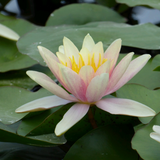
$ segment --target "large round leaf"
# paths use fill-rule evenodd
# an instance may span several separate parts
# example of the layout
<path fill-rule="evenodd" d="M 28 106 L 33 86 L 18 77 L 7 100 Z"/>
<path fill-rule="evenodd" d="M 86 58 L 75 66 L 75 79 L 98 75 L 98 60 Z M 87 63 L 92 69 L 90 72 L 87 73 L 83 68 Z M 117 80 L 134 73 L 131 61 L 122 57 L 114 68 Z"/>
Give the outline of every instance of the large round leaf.
<path fill-rule="evenodd" d="M 38 45 L 44 46 L 53 52 L 57 52 L 60 45 L 62 45 L 62 40 L 64 36 L 65 36 L 72 40 L 79 49 L 81 48 L 83 39 L 89 32 L 91 36 L 92 36 L 95 41 L 95 42 L 102 41 L 104 44 L 104 48 L 106 49 L 108 45 L 112 43 L 114 39 L 121 38 L 124 46 L 128 46 L 147 49 L 160 49 L 159 43 L 160 39 L 160 31 L 159 27 L 157 27 L 151 24 L 147 24 L 131 26 L 130 25 L 110 22 L 96 22 L 92 23 L 89 23 L 85 25 L 77 26 L 69 26 L 49 27 L 37 28 L 37 29 L 29 33 L 23 37 L 18 40 L 17 45 L 21 53 L 29 55 L 29 56 L 38 61 L 42 64 L 45 65 L 45 64 L 38 51 L 37 48 Z"/>
<path fill-rule="evenodd" d="M 146 105 L 154 110 L 155 110 L 156 113 L 160 112 L 160 90 L 150 90 L 142 86 L 133 84 L 128 84 L 124 86 L 117 91 L 116 92 L 117 97 L 119 98 L 123 98 L 130 99 L 134 100 Z M 145 124 L 149 122 L 153 117 L 148 117 L 144 118 L 139 118 L 141 122 Z"/>
<path fill-rule="evenodd" d="M 64 159 L 65 160 L 86 160 L 90 159 L 97 160 L 134 160 L 138 159 L 138 155 L 135 151 L 131 149 L 131 143 L 130 145 L 131 138 L 133 134 L 133 130 L 131 126 L 125 125 L 118 125 L 120 126 L 114 125 L 108 125 L 110 126 L 106 126 L 98 128 L 88 133 L 77 141 L 70 149 L 68 153 L 66 155 Z"/>
<path fill-rule="evenodd" d="M 134 0 L 115 0 L 119 3 L 124 3 L 128 5 L 129 6 L 133 7 L 134 6 L 145 5 L 149 6 L 153 8 L 160 9 L 160 5 L 159 0 L 136 0 L 138 1 Z"/>
<path fill-rule="evenodd" d="M 22 69 L 17 71 L 11 71 L 4 73 L 0 73 L 0 86 L 16 86 L 30 90 L 38 84 L 34 81 L 28 76 L 27 77 L 26 71 L 28 70 L 32 70 L 42 72 L 44 73 L 53 79 L 55 79 L 54 75 L 53 75 L 49 69 L 49 68 L 41 66 L 42 65 L 33 65 L 35 66 L 26 69 Z"/>
<path fill-rule="evenodd" d="M 159 155 L 160 147 L 160 143 L 159 143 L 151 138 L 150 135 L 151 132 L 153 132 L 153 128 L 152 130 L 153 125 L 160 125 L 160 114 L 157 114 L 152 120 L 149 124 L 142 128 L 137 131 L 134 136 L 132 140 L 132 148 L 136 150 L 137 150 L 137 151 L 143 159 L 148 160 L 159 160 L 160 158 L 160 153 Z"/>
<path fill-rule="evenodd" d="M 14 130 L 8 126 L 4 125 L 5 124 L 0 123 L 0 141 L 3 142 L 14 142 L 19 143 L 32 145 L 47 146 L 51 146 L 57 144 L 62 144 L 66 143 L 66 141 L 64 137 L 65 136 L 57 137 L 54 133 L 50 134 L 45 134 L 36 136 L 24 137 L 16 134 L 15 130 Z"/>
<path fill-rule="evenodd" d="M 16 42 L 0 37 L 0 58 L 0 72 L 5 72 L 11 70 L 15 70 L 28 67 L 33 65 L 38 63 L 29 57 L 20 53 L 19 52 L 16 46 Z M 0 23 L 10 28 L 16 32 L 21 36 L 30 31 L 36 28 L 36 26 L 26 21 L 21 19 L 17 19 L 10 17 L 5 16 L 1 14 L 0 15 Z"/>
<path fill-rule="evenodd" d="M 110 9 L 106 7 L 95 4 L 87 4 L 83 3 L 85 4 L 73 4 L 62 7 L 52 13 L 51 14 L 46 24 L 48 26 L 54 26 L 67 24 L 71 24 L 82 25 L 90 22 L 99 21 L 106 21 L 121 22 L 125 22 L 125 19 L 123 18 L 117 13 L 111 9 Z M 104 15 L 106 16 L 103 16 Z"/>
<path fill-rule="evenodd" d="M 52 95 L 52 94 L 44 89 L 39 90 L 41 91 L 35 92 L 31 92 L 22 88 L 14 87 L 13 86 L 11 87 L 7 86 L 9 87 L 0 87 L 0 121 L 5 124 L 10 124 L 14 123 L 18 121 L 27 115 L 27 113 L 19 114 L 15 113 L 16 108 L 17 108 L 24 104 L 33 100 L 47 96 Z"/>

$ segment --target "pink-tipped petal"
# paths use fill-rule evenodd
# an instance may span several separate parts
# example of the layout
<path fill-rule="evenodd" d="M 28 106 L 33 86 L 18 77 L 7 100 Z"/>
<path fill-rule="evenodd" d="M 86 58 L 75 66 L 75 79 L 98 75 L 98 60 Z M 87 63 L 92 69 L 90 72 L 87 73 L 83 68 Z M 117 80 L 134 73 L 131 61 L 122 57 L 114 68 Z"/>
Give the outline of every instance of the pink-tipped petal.
<path fill-rule="evenodd" d="M 95 44 L 95 43 L 91 36 L 89 35 L 91 34 L 87 34 L 84 39 L 83 41 L 82 48 L 86 48 L 91 52 Z"/>
<path fill-rule="evenodd" d="M 132 61 L 131 62 L 128 67 L 126 71 L 123 75 L 119 81 L 108 94 L 112 93 L 119 89 L 120 88 L 125 84 L 140 71 L 148 61 L 151 57 L 149 54 L 145 54 L 145 55 L 140 56 Z"/>
<path fill-rule="evenodd" d="M 71 57 L 71 59 L 73 55 L 77 64 L 78 64 L 79 51 L 75 45 L 73 44 L 74 43 L 67 38 L 65 36 L 63 40 L 64 50 L 67 57 Z"/>
<path fill-rule="evenodd" d="M 113 69 L 116 64 L 119 54 L 121 47 L 122 40 L 120 39 L 118 39 L 113 42 L 112 43 L 105 52 L 104 54 L 104 58 L 106 58 L 112 60 L 113 60 L 113 62 L 111 68 L 111 73 Z"/>
<path fill-rule="evenodd" d="M 64 89 L 59 86 L 50 78 L 46 75 L 40 72 L 34 71 L 27 71 L 27 75 L 36 82 L 49 91 L 54 94 L 57 95 L 57 96 L 62 98 L 65 99 L 72 101 L 79 101 L 76 98 L 67 93 Z"/>
<path fill-rule="evenodd" d="M 80 69 L 79 74 L 79 76 L 82 78 L 86 85 L 87 87 L 88 85 L 94 76 L 94 71 L 92 67 L 93 66 L 84 66 Z"/>
<path fill-rule="evenodd" d="M 58 136 L 60 136 L 70 129 L 70 128 L 83 118 L 85 116 L 89 109 L 89 105 L 88 104 L 84 104 L 78 103 L 74 105 L 65 113 L 65 114 L 62 119 L 57 125 L 55 129 L 55 134 Z"/>
<path fill-rule="evenodd" d="M 53 53 L 49 50 L 46 48 L 41 46 L 37 46 L 38 49 L 40 54 L 45 61 L 46 59 L 45 55 L 47 54 L 51 56 L 52 58 L 53 59 L 57 62 L 59 62 L 58 58 L 56 57 L 54 53 Z M 47 62 L 46 61 L 46 63 L 47 63 Z"/>
<path fill-rule="evenodd" d="M 145 105 L 135 101 L 127 99 L 113 98 L 105 98 L 107 99 L 102 99 L 96 103 L 97 107 L 112 114 L 126 115 L 140 117 L 145 117 L 154 116 L 156 114 L 155 111 Z"/>
<path fill-rule="evenodd" d="M 75 72 L 69 68 L 64 66 L 60 64 L 59 63 L 59 68 L 60 68 L 63 79 L 65 84 L 71 93 L 78 99 L 84 102 L 85 100 L 86 102 L 85 92 L 86 94 L 86 86 L 82 78 Z"/>
<path fill-rule="evenodd" d="M 106 94 L 110 92 L 115 85 L 116 85 L 123 75 L 128 67 L 132 59 L 132 56 L 135 54 L 132 52 L 128 54 L 120 61 L 120 62 L 113 71 L 109 80 L 108 86 L 107 89 Z"/>
<path fill-rule="evenodd" d="M 59 69 L 58 63 L 59 61 L 57 57 L 50 51 L 44 47 L 40 46 L 38 46 L 39 51 L 43 59 L 44 59 L 48 66 L 51 71 L 60 83 L 68 90 L 68 89 L 64 82 L 63 83 L 63 79 Z"/>
<path fill-rule="evenodd" d="M 53 95 L 53 96 L 44 97 L 30 102 L 25 104 L 18 108 L 17 108 L 15 112 L 18 113 L 32 112 L 45 110 L 48 109 L 62 105 L 64 105 L 70 103 L 71 101 L 66 100 L 56 96 L 57 95 Z"/>
<path fill-rule="evenodd" d="M 110 60 L 108 60 L 98 68 L 95 74 L 95 76 L 100 75 L 103 73 L 109 73 L 110 69 Z"/>
<path fill-rule="evenodd" d="M 93 78 L 88 86 L 86 93 L 87 101 L 90 102 L 95 102 L 101 99 L 104 94 L 106 90 L 109 78 L 109 74 L 107 73 L 102 73 L 99 77 L 99 75 Z"/>

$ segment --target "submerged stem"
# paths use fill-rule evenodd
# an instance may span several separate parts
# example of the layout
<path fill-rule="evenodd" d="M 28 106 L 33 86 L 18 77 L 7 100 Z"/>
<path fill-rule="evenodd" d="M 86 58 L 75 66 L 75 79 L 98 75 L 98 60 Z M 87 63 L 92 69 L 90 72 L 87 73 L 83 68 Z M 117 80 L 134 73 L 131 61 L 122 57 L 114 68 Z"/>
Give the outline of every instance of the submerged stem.
<path fill-rule="evenodd" d="M 93 129 L 97 128 L 97 124 L 96 124 L 92 111 L 90 106 L 89 112 L 88 110 L 88 114 L 89 120 L 93 128 Z"/>

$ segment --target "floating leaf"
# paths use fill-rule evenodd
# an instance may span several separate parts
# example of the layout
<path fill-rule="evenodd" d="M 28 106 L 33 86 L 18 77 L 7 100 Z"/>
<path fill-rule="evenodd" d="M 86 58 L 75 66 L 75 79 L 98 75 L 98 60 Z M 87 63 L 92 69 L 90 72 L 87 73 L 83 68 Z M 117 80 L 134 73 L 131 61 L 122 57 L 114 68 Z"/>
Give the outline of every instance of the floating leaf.
<path fill-rule="evenodd" d="M 37 62 L 32 59 L 29 57 L 20 53 L 19 52 L 16 46 L 16 42 L 0 37 L 0 72 L 5 72 L 11 70 L 15 70 L 23 68 L 29 67 L 37 63 Z M 17 19 L 2 15 L 1 13 L 0 16 L 0 23 L 8 27 L 19 34 L 21 36 L 28 32 L 28 31 L 32 30 L 36 28 L 36 26 L 26 21 L 21 19 Z"/>
<path fill-rule="evenodd" d="M 125 19 L 122 17 L 117 13 L 111 9 L 110 9 L 106 7 L 95 4 L 89 4 L 86 3 L 82 4 L 73 4 L 62 7 L 60 9 L 56 10 L 52 13 L 51 14 L 46 24 L 46 26 L 56 26 L 61 25 L 68 24 L 82 25 L 90 22 L 101 21 L 106 21 L 121 22 L 125 22 Z M 104 15 L 106 16 L 103 16 Z"/>
<path fill-rule="evenodd" d="M 90 159 L 105 160 L 121 160 L 119 159 L 125 160 L 129 160 L 127 159 L 134 160 L 138 160 L 138 156 L 136 152 L 135 151 L 131 149 L 130 141 L 133 134 L 133 131 L 131 126 L 125 125 L 107 125 L 109 126 L 100 127 L 93 130 L 88 133 L 78 140 L 70 149 L 66 155 L 64 159 L 65 160 L 86 160 Z"/>
<path fill-rule="evenodd" d="M 20 136 L 15 133 L 15 131 L 8 126 L 4 125 L 5 124 L 0 123 L 0 141 L 3 142 L 13 142 L 25 144 L 41 146 L 52 146 L 56 144 L 62 144 L 66 143 L 66 141 L 64 137 L 64 136 L 59 137 L 55 136 L 55 134 L 54 133 L 50 134 L 35 136 L 25 137 Z"/>
<path fill-rule="evenodd" d="M 34 65 L 34 66 L 29 68 L 16 71 L 12 71 L 4 73 L 0 73 L 0 86 L 16 86 L 30 90 L 38 84 L 30 78 L 30 77 L 26 75 L 26 71 L 28 70 L 32 70 L 42 72 L 49 76 L 50 77 L 54 80 L 55 78 L 53 74 L 51 72 L 47 67 L 43 67 L 40 65 Z"/>
<path fill-rule="evenodd" d="M 153 125 L 160 125 L 160 113 L 156 115 L 149 124 L 143 127 L 136 132 L 132 140 L 132 148 L 136 150 L 137 150 L 137 151 L 142 158 L 146 160 L 159 160 L 160 158 L 159 149 L 160 151 L 160 143 L 159 143 L 150 137 L 150 133 L 153 132 L 153 128 L 152 130 Z"/>
<path fill-rule="evenodd" d="M 18 121 L 27 115 L 27 113 L 19 114 L 15 113 L 16 108 L 17 108 L 26 103 L 39 98 L 47 96 L 52 95 L 52 94 L 44 89 L 39 90 L 41 91 L 35 92 L 31 92 L 26 90 L 22 88 L 14 87 L 13 86 L 11 87 L 7 86 L 9 87 L 0 87 L 0 121 L 5 124 L 12 124 Z"/>
<path fill-rule="evenodd" d="M 58 47 L 62 44 L 62 40 L 64 36 L 65 36 L 72 40 L 79 49 L 81 48 L 83 39 L 86 34 L 89 32 L 95 41 L 95 42 L 102 41 L 104 44 L 104 48 L 106 49 L 108 45 L 112 43 L 114 39 L 121 38 L 124 46 L 128 46 L 147 49 L 160 49 L 160 43 L 159 45 L 160 37 L 160 28 L 152 24 L 147 24 L 131 26 L 130 25 L 110 22 L 95 22 L 93 23 L 89 23 L 85 25 L 77 26 L 68 26 L 50 27 L 36 28 L 38 29 L 34 30 L 21 38 L 17 43 L 17 45 L 21 53 L 26 54 L 28 55 L 42 64 L 45 65 L 45 64 L 38 51 L 37 46 L 40 45 L 47 48 L 53 52 L 54 53 L 58 52 Z"/>

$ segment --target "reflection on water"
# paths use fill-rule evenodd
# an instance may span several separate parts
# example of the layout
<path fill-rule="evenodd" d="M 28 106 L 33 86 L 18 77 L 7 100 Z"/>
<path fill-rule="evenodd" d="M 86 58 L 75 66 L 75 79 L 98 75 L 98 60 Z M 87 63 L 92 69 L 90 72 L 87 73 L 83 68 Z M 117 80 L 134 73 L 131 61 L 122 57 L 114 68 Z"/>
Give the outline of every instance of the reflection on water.
<path fill-rule="evenodd" d="M 133 8 L 132 18 L 135 20 L 137 20 L 139 24 L 147 23 L 151 23 L 156 24 L 160 23 L 160 10 L 148 8 L 140 6 L 136 6 L 138 7 Z"/>

